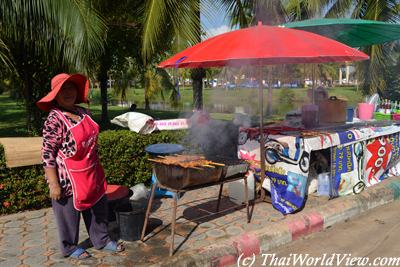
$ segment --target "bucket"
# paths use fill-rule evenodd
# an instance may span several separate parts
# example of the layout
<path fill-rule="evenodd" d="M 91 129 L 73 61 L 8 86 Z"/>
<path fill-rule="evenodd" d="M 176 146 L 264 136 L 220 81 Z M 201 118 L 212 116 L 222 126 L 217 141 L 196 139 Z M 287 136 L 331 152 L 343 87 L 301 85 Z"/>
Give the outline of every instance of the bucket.
<path fill-rule="evenodd" d="M 330 196 L 330 173 L 328 172 L 324 172 L 326 173 L 322 173 L 318 174 L 318 182 L 317 191 L 318 195 L 323 196 Z"/>
<path fill-rule="evenodd" d="M 229 188 L 228 186 L 229 192 L 229 197 L 231 201 L 239 205 L 240 205 L 245 202 L 245 187 L 244 180 L 238 180 L 229 183 Z M 253 172 L 249 172 L 249 175 L 247 176 L 248 188 L 248 193 L 247 191 L 249 201 L 254 199 L 254 180 L 255 180 Z"/>
<path fill-rule="evenodd" d="M 131 201 L 129 203 L 125 203 L 120 205 L 115 208 L 117 220 L 117 223 L 119 227 L 119 234 L 120 239 L 127 241 L 135 241 L 140 239 L 142 229 L 144 224 L 145 216 L 145 208 L 146 208 L 143 204 Z"/>
<path fill-rule="evenodd" d="M 361 120 L 369 120 L 373 118 L 373 114 L 375 106 L 373 105 L 375 104 L 363 103 L 359 103 L 358 106 L 358 118 Z"/>

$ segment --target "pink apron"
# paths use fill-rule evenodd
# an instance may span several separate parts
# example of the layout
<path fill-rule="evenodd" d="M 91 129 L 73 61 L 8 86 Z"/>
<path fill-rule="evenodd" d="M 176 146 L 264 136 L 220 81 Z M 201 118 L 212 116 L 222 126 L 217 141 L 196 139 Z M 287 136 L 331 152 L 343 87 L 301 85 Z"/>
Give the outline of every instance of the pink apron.
<path fill-rule="evenodd" d="M 76 144 L 76 153 L 70 157 L 66 157 L 60 149 L 58 153 L 64 163 L 71 182 L 73 194 L 73 203 L 75 208 L 80 211 L 90 208 L 102 198 L 106 191 L 107 185 L 103 168 L 100 163 L 96 149 L 99 130 L 98 124 L 92 120 L 86 113 L 81 120 L 76 125 L 72 125 L 62 112 L 59 110 L 54 110 L 59 114 L 70 131 L 71 131 L 72 137 Z"/>

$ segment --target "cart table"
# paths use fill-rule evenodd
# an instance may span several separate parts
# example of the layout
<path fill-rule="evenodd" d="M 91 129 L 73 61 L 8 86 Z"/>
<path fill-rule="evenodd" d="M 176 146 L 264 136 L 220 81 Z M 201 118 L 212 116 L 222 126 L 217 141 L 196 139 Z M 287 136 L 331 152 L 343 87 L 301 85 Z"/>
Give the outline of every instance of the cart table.
<path fill-rule="evenodd" d="M 219 207 L 222 194 L 223 186 L 225 183 L 243 179 L 244 181 L 245 199 L 247 219 L 248 224 L 250 221 L 250 217 L 248 195 L 248 189 L 247 176 L 239 176 L 237 177 L 227 177 L 221 181 L 210 183 L 198 185 L 181 189 L 174 189 L 163 185 L 158 181 L 152 187 L 151 195 L 148 204 L 145 217 L 144 226 L 142 231 L 141 240 L 144 241 L 145 234 L 147 226 L 148 218 L 149 218 L 155 193 L 155 188 L 159 187 L 167 190 L 174 193 L 173 199 L 174 199 L 173 205 L 172 216 L 172 222 L 171 237 L 170 250 L 169 255 L 172 256 L 174 252 L 174 240 L 175 232 L 176 216 L 178 197 L 180 193 L 194 190 L 212 186 L 219 185 L 220 186 L 216 211 L 219 212 Z"/>
<path fill-rule="evenodd" d="M 365 187 L 373 185 L 390 176 L 400 175 L 400 166 L 399 162 L 400 156 L 400 126 L 395 123 L 385 121 L 351 125 L 337 125 L 330 127 L 308 130 L 286 131 L 282 128 L 265 128 L 265 139 L 266 177 L 270 179 L 264 181 L 263 187 L 271 189 L 272 202 L 275 208 L 285 214 L 292 213 L 300 209 L 304 205 L 309 176 L 310 158 L 312 152 L 320 150 L 329 149 L 330 159 L 330 177 L 331 189 L 330 196 L 335 197 L 359 192 Z M 238 152 L 241 158 L 258 164 L 260 160 L 259 128 L 240 128 Z"/>

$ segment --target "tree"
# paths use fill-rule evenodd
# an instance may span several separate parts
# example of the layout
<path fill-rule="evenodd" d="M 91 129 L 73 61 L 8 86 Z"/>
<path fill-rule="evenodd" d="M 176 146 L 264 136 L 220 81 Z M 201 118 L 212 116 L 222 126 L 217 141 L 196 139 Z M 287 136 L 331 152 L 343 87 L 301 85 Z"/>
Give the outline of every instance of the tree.
<path fill-rule="evenodd" d="M 200 0 L 175 0 L 167 1 L 149 0 L 145 9 L 144 26 L 142 38 L 142 56 L 145 66 L 148 66 L 152 60 L 154 61 L 155 55 L 164 53 L 169 50 L 176 52 L 201 41 L 200 8 Z M 192 71 L 191 75 L 193 82 L 194 109 L 202 109 L 202 80 L 205 76 L 205 71 L 201 69 L 197 69 Z"/>
<path fill-rule="evenodd" d="M 95 66 L 96 76 L 100 83 L 101 101 L 102 108 L 101 121 L 104 125 L 109 123 L 108 113 L 107 84 L 109 73 L 113 70 L 119 70 L 122 68 L 116 64 L 125 64 L 124 60 L 128 57 L 134 58 L 139 67 L 143 65 L 141 61 L 140 52 L 142 26 L 141 23 L 141 13 L 145 4 L 145 0 L 121 0 L 117 1 L 97 0 L 93 4 L 105 18 L 106 23 L 109 29 L 105 38 L 105 46 L 104 53 L 100 54 L 96 58 L 98 62 Z M 141 72 L 144 72 L 142 67 Z"/>
<path fill-rule="evenodd" d="M 122 62 L 118 61 L 113 65 L 117 65 L 112 68 L 112 76 L 115 80 L 114 87 L 114 91 L 115 95 L 119 96 L 121 103 L 126 100 L 126 93 L 129 88 L 135 85 L 137 78 L 139 75 L 138 64 L 136 64 L 135 59 L 131 57 L 123 58 Z"/>
<path fill-rule="evenodd" d="M 259 22 L 261 22 L 265 25 L 278 25 L 287 22 L 287 14 L 283 4 L 283 1 L 279 0 L 271 0 L 267 1 L 257 0 L 247 0 L 239 1 L 225 0 L 221 0 L 221 5 L 227 9 L 231 22 L 231 27 L 238 26 L 243 28 L 255 25 Z"/>
<path fill-rule="evenodd" d="M 385 70 L 384 76 L 386 81 L 387 81 L 387 89 L 385 90 L 383 94 L 383 98 L 385 98 L 393 100 L 400 101 L 400 78 L 399 74 L 400 68 L 400 54 L 398 51 L 396 54 L 397 59 L 395 64 L 388 66 Z"/>
<path fill-rule="evenodd" d="M 398 23 L 400 12 L 398 0 L 358 0 L 356 1 L 336 1 L 328 11 L 326 15 L 328 17 L 337 17 L 349 14 L 353 18 L 391 22 Z M 388 44 L 378 45 L 362 48 L 362 50 L 370 56 L 370 60 L 358 63 L 359 72 L 362 83 L 363 93 L 368 94 L 376 92 L 382 92 L 387 88 L 384 76 L 384 70 L 388 68 L 395 61 L 393 50 L 394 46 L 393 42 Z"/>
<path fill-rule="evenodd" d="M 24 98 L 26 110 L 26 124 L 28 131 L 38 130 L 41 124 L 40 113 L 34 103 L 48 91 L 50 77 L 59 72 L 79 71 L 85 72 L 91 58 L 102 52 L 103 48 L 103 37 L 106 27 L 103 21 L 96 11 L 91 6 L 89 1 L 79 0 L 65 0 L 61 1 L 41 0 L 28 0 L 26 1 L 0 1 L 0 60 L 6 63 L 20 81 L 22 85 L 21 92 Z"/>
<path fill-rule="evenodd" d="M 323 0 L 318 1 L 304 0 L 292 1 L 292 4 L 287 6 L 292 18 L 298 19 L 300 18 L 304 19 L 309 18 L 317 14 L 330 18 L 339 17 L 346 17 L 350 16 L 352 18 L 391 22 L 394 23 L 399 23 L 399 3 L 395 0 L 358 0 L 354 1 L 346 0 L 337 0 L 333 1 Z M 377 92 L 382 92 L 387 88 L 387 84 L 385 80 L 385 70 L 395 61 L 393 50 L 395 44 L 391 43 L 381 45 L 375 45 L 361 49 L 370 56 L 370 60 L 361 62 L 357 64 L 359 77 L 362 82 L 362 88 L 365 94 Z"/>
<path fill-rule="evenodd" d="M 165 98 L 164 91 L 171 92 L 169 99 L 173 106 L 176 106 L 178 101 L 178 93 L 175 89 L 174 85 L 171 82 L 168 73 L 163 69 L 158 69 L 153 66 L 149 66 L 144 76 L 144 81 L 146 90 L 145 91 L 145 103 L 146 109 L 149 109 L 150 102 L 149 102 L 151 98 L 155 95 L 159 93 L 165 102 Z"/>

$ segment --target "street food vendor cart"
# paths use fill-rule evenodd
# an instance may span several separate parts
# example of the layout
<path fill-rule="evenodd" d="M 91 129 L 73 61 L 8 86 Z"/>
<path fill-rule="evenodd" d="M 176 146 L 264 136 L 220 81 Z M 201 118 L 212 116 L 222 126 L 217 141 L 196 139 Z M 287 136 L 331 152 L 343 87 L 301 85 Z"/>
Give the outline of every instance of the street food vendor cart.
<path fill-rule="evenodd" d="M 375 184 L 388 177 L 400 174 L 399 154 L 400 146 L 399 142 L 400 134 L 400 125 L 390 121 L 383 121 L 379 122 L 368 122 L 334 126 L 309 130 L 277 128 L 264 128 L 266 169 L 265 174 L 267 178 L 262 186 L 271 190 L 272 205 L 284 214 L 292 213 L 302 208 L 304 204 L 309 180 L 311 154 L 316 151 L 329 150 L 330 164 L 330 198 L 360 192 L 365 188 Z M 238 153 L 240 158 L 250 160 L 256 168 L 260 158 L 260 133 L 258 128 L 240 128 Z"/>
<path fill-rule="evenodd" d="M 260 153 L 261 169 L 265 171 L 263 127 L 264 119 L 262 75 L 262 66 L 268 65 L 310 63 L 339 62 L 367 60 L 368 56 L 361 52 L 340 43 L 318 35 L 307 32 L 279 27 L 266 26 L 259 22 L 258 26 L 237 30 L 212 37 L 187 49 L 160 63 L 159 67 L 164 68 L 197 68 L 220 67 L 226 66 L 233 67 L 253 66 L 259 68 L 259 73 L 258 77 L 259 83 L 260 137 Z M 269 91 L 272 97 L 272 83 L 269 82 Z M 261 180 L 264 181 L 264 171 L 262 171 Z M 174 231 L 174 223 L 171 230 Z M 263 190 L 261 196 L 263 198 Z"/>

